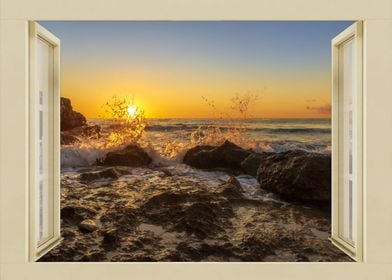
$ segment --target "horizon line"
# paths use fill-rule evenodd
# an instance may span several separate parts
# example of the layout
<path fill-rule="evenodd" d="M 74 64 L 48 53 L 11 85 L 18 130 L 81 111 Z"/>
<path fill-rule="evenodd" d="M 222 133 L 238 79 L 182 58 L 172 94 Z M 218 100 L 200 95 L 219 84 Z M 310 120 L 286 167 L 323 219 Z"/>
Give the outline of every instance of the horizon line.
<path fill-rule="evenodd" d="M 201 119 L 199 120 L 206 119 L 217 119 L 215 120 L 224 119 L 228 119 L 237 120 L 241 119 L 246 120 L 267 119 L 316 119 L 320 119 L 324 120 L 331 119 L 331 117 L 256 117 L 246 118 L 244 119 L 240 117 L 146 117 L 146 119 Z M 114 119 L 116 118 L 104 117 L 86 117 L 86 119 Z"/>

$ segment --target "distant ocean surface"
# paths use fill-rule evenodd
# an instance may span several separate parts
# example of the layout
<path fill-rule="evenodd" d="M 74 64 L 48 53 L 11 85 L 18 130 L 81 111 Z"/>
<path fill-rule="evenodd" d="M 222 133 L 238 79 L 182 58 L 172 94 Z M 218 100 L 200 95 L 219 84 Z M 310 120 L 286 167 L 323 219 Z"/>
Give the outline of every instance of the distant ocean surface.
<path fill-rule="evenodd" d="M 247 120 L 240 120 L 245 130 L 245 135 L 249 141 L 249 145 L 253 145 L 253 148 L 260 151 L 271 151 L 280 152 L 295 149 L 299 149 L 311 152 L 330 152 L 331 136 L 331 123 L 330 119 L 245 119 Z M 150 124 L 147 128 L 147 133 L 154 137 L 164 139 L 178 137 L 179 139 L 188 138 L 191 132 L 202 126 L 217 126 L 224 130 L 236 126 L 237 120 L 223 119 L 218 120 L 214 119 L 156 119 L 150 120 Z"/>
<path fill-rule="evenodd" d="M 312 152 L 330 154 L 331 150 L 331 119 L 248 119 L 244 120 L 226 119 L 148 119 L 148 125 L 145 130 L 145 137 L 144 142 L 149 143 L 150 154 L 158 161 L 162 161 L 164 157 L 162 152 L 169 141 L 175 141 L 177 145 L 189 148 L 189 142 L 191 134 L 200 127 L 218 127 L 222 131 L 228 130 L 241 125 L 244 131 L 243 138 L 245 140 L 242 144 L 243 148 L 251 148 L 258 152 L 281 152 L 297 149 Z M 80 145 L 62 147 L 62 166 L 81 166 L 93 164 L 96 158 L 103 156 L 107 151 L 99 150 L 89 143 L 88 145 Z M 88 125 L 100 125 L 103 134 L 107 133 L 110 125 L 111 121 L 107 119 L 88 119 Z M 181 156 L 187 151 L 178 151 L 179 155 L 173 158 L 164 160 L 181 161 Z"/>

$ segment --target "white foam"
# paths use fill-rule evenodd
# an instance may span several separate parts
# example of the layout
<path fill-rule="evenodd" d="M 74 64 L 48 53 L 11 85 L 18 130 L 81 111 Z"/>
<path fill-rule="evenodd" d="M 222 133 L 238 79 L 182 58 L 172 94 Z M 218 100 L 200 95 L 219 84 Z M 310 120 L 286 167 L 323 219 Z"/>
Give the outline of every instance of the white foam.
<path fill-rule="evenodd" d="M 88 147 L 70 146 L 63 146 L 61 149 L 61 168 L 74 167 L 82 167 L 94 165 L 96 163 L 96 159 L 103 157 L 109 150 L 101 149 L 92 146 Z"/>

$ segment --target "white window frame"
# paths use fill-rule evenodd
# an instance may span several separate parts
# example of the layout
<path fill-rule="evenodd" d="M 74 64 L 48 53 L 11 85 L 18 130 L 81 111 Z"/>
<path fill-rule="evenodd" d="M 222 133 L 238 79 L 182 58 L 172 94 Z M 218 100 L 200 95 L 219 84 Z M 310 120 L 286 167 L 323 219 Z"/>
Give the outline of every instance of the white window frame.
<path fill-rule="evenodd" d="M 345 252 L 356 261 L 363 261 L 363 135 L 362 131 L 363 123 L 362 119 L 363 105 L 363 53 L 362 49 L 363 25 L 361 21 L 358 21 L 342 32 L 332 40 L 332 99 L 332 222 L 331 241 L 338 247 Z M 342 207 L 343 199 L 341 190 L 343 189 L 343 166 L 342 162 L 344 153 L 342 139 L 343 135 L 342 131 L 343 127 L 343 105 L 342 74 L 340 70 L 342 65 L 342 59 L 340 53 L 341 48 L 350 39 L 354 40 L 354 58 L 355 68 L 354 77 L 355 101 L 352 105 L 352 109 L 355 113 L 353 122 L 354 128 L 354 140 L 353 153 L 356 157 L 353 161 L 354 178 L 356 193 L 354 198 L 356 207 L 352 210 L 356 212 L 356 218 L 354 222 L 356 225 L 355 229 L 356 238 L 355 243 L 348 240 L 341 235 L 344 221 L 341 219 L 342 215 Z"/>
<path fill-rule="evenodd" d="M 29 24 L 29 261 L 35 261 L 61 242 L 60 227 L 60 40 L 41 26 L 32 20 Z M 36 201 L 37 190 L 39 187 L 37 183 L 38 165 L 37 166 L 38 144 L 38 139 L 37 134 L 39 129 L 39 125 L 36 116 L 38 111 L 37 98 L 38 91 L 37 82 L 37 48 L 38 40 L 42 40 L 49 45 L 50 49 L 49 92 L 49 150 L 48 160 L 49 168 L 49 212 L 50 218 L 48 222 L 49 228 L 49 237 L 37 245 L 36 229 L 39 220 L 36 214 L 36 209 L 40 207 Z"/>

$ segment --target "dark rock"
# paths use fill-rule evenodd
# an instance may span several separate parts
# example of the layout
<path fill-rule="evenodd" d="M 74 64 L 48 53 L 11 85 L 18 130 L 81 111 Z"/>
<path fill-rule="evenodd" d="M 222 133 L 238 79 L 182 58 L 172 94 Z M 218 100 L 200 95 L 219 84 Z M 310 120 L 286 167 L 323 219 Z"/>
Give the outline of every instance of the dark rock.
<path fill-rule="evenodd" d="M 75 208 L 71 206 L 66 206 L 61 209 L 61 219 L 62 219 L 68 223 L 71 224 L 77 224 L 81 221 L 83 220 L 83 216 L 79 215 L 81 214 L 76 213 Z"/>
<path fill-rule="evenodd" d="M 86 220 L 81 221 L 78 226 L 81 231 L 86 232 L 92 232 L 96 230 L 97 230 L 98 227 L 95 221 L 90 219 L 86 219 Z"/>
<path fill-rule="evenodd" d="M 101 165 L 114 166 L 133 166 L 131 167 L 144 166 L 149 165 L 152 161 L 151 157 L 141 148 L 137 145 L 131 144 L 120 150 L 107 153 L 103 159 L 97 160 L 97 163 Z"/>
<path fill-rule="evenodd" d="M 331 200 L 331 156 L 314 153 L 309 153 L 301 151 L 287 151 L 289 152 L 270 154 L 265 156 L 258 169 L 257 176 L 259 182 L 262 188 L 279 195 L 281 199 L 292 202 L 304 203 L 324 209 L 329 209 Z"/>
<path fill-rule="evenodd" d="M 187 190 L 169 191 L 161 192 L 150 197 L 145 201 L 141 207 L 143 215 L 147 217 L 150 223 L 158 224 L 166 228 L 179 232 L 185 232 L 189 235 L 193 235 L 199 239 L 203 239 L 209 237 L 213 237 L 223 232 L 230 224 L 230 219 L 233 215 L 233 209 L 229 206 L 229 202 L 220 192 L 209 192 L 201 189 L 190 192 L 185 191 Z"/>
<path fill-rule="evenodd" d="M 72 135 L 62 132 L 61 133 L 61 145 L 69 145 L 79 142 L 79 140 L 76 136 Z"/>
<path fill-rule="evenodd" d="M 80 180 L 85 181 L 89 181 L 101 179 L 114 179 L 112 180 L 118 179 L 121 175 L 119 171 L 117 169 L 113 168 L 108 168 L 100 171 L 90 172 L 88 172 L 80 174 Z"/>
<path fill-rule="evenodd" d="M 100 134 L 101 130 L 101 127 L 98 125 L 94 125 L 90 126 L 83 126 L 81 133 L 81 135 L 86 137 L 93 138 L 98 138 L 102 135 Z"/>
<path fill-rule="evenodd" d="M 174 225 L 173 229 L 177 231 L 184 231 L 188 234 L 194 234 L 198 239 L 203 239 L 216 236 L 220 233 L 224 232 L 226 227 L 230 226 L 230 222 L 228 218 L 233 216 L 232 208 L 226 206 L 224 202 L 220 202 L 200 201 L 201 202 L 196 202 L 186 207 L 175 216 L 173 214 L 174 221 Z M 222 222 L 226 220 L 225 224 Z"/>
<path fill-rule="evenodd" d="M 245 150 L 229 141 L 225 141 L 223 144 L 217 147 L 205 145 L 195 147 L 188 150 L 183 159 L 184 163 L 193 167 L 204 169 L 225 168 L 235 170 L 241 169 L 240 163 L 251 154 L 251 151 Z"/>
<path fill-rule="evenodd" d="M 137 181 L 109 182 L 103 186 L 100 180 L 93 180 L 83 184 L 73 170 L 62 174 L 61 199 L 61 230 L 64 240 L 56 247 L 42 257 L 39 261 L 92 261 L 96 262 L 121 261 L 174 261 L 235 262 L 246 261 L 250 262 L 331 261 L 341 261 L 348 262 L 353 261 L 333 245 L 325 236 L 330 236 L 330 220 L 326 213 L 313 207 L 305 207 L 301 205 L 281 203 L 274 200 L 247 199 L 246 196 L 240 199 L 242 189 L 238 181 L 233 177 L 223 184 L 216 186 L 202 180 L 194 180 L 186 176 L 160 176 L 159 167 L 141 169 L 153 176 L 140 176 Z M 88 219 L 95 221 L 98 229 L 90 233 L 79 229 L 79 224 Z M 126 167 L 116 167 L 116 171 L 124 175 L 133 169 Z M 96 172 L 98 167 L 89 167 L 90 172 Z"/>
<path fill-rule="evenodd" d="M 111 228 L 102 232 L 103 238 L 102 242 L 104 246 L 107 246 L 112 247 L 116 245 L 119 240 L 118 233 L 117 229 L 113 228 Z"/>
<path fill-rule="evenodd" d="M 233 176 L 231 176 L 229 180 L 225 183 L 221 185 L 221 189 L 219 193 L 226 197 L 230 199 L 239 199 L 243 198 L 242 188 L 240 182 Z"/>
<path fill-rule="evenodd" d="M 88 125 L 84 125 L 82 126 L 76 127 L 61 133 L 75 136 L 80 136 L 89 138 L 93 138 L 96 139 L 100 137 L 101 127 L 98 125 L 94 125 L 90 126 Z"/>
<path fill-rule="evenodd" d="M 100 133 L 101 129 L 99 125 L 87 126 L 89 125 L 84 125 L 82 126 L 76 127 L 65 131 L 61 131 L 61 145 L 70 145 L 81 141 L 78 139 L 81 137 L 86 137 L 92 139 L 97 139 L 101 137 Z"/>
<path fill-rule="evenodd" d="M 60 102 L 61 110 L 61 131 L 65 131 L 68 130 L 85 125 L 86 123 L 86 118 L 80 113 L 73 110 L 70 99 L 62 97 L 61 98 Z"/>
<path fill-rule="evenodd" d="M 61 218 L 65 223 L 73 225 L 78 225 L 82 220 L 94 218 L 97 213 L 95 210 L 87 207 L 81 206 L 80 206 L 69 205 L 62 208 L 60 213 L 61 217 Z"/>
<path fill-rule="evenodd" d="M 241 165 L 242 170 L 247 174 L 252 176 L 256 176 L 258 168 L 264 157 L 264 154 L 254 153 L 252 153 L 242 161 L 240 165 Z"/>

